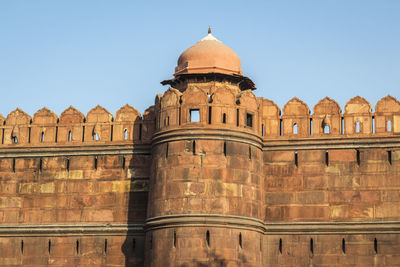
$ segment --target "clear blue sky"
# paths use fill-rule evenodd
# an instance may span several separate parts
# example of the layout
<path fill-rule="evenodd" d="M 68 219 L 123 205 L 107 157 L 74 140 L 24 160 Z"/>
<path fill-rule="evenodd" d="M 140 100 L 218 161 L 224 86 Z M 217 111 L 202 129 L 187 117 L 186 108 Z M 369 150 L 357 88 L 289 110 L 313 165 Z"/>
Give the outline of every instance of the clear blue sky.
<path fill-rule="evenodd" d="M 171 77 L 180 53 L 206 35 L 209 24 L 212 28 L 213 35 L 233 49 L 241 57 L 243 73 L 255 81 L 257 88 L 256 95 L 273 100 L 282 108 L 287 101 L 296 96 L 306 102 L 311 109 L 323 97 L 328 96 L 337 101 L 343 109 L 346 102 L 357 94 L 365 97 L 374 107 L 377 101 L 388 94 L 400 99 L 400 1 L 394 0 L 369 1 L 365 0 L 287 1 L 283 0 L 269 1 L 163 1 L 43 0 L 1 0 L 0 8 L 0 112 L 4 117 L 18 106 L 31 115 L 45 105 L 60 115 L 69 105 L 73 105 L 85 114 L 98 103 L 114 114 L 122 106 L 127 103 L 137 108 L 141 113 L 154 102 L 155 95 L 166 90 L 159 82 Z"/>

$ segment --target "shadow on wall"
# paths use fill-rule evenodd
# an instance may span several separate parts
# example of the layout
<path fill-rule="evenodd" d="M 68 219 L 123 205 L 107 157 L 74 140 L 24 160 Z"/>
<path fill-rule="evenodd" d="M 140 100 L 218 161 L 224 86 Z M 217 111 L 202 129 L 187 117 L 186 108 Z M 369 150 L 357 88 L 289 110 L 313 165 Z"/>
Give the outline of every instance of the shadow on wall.
<path fill-rule="evenodd" d="M 125 266 L 140 267 L 144 266 L 144 258 L 145 234 L 143 230 L 143 226 L 146 218 L 148 192 L 144 190 L 149 177 L 137 177 L 134 174 L 130 179 L 129 177 L 131 189 L 126 197 L 127 205 L 127 218 L 128 230 L 125 239 L 121 248 L 122 251 L 125 256 Z M 146 156 L 133 156 L 127 165 L 127 174 L 138 167 L 145 168 L 146 164 Z M 140 170 L 138 173 L 142 173 Z"/>
<path fill-rule="evenodd" d="M 220 267 L 224 267 L 228 266 L 228 263 L 235 263 L 235 266 L 248 266 L 247 263 L 246 257 L 241 253 L 239 253 L 238 258 L 239 259 L 235 262 L 226 260 L 221 256 L 217 255 L 215 251 L 206 251 L 208 254 L 208 261 L 206 262 L 202 262 L 194 260 L 190 263 L 184 263 L 179 266 L 180 267 L 207 267 L 211 266 Z"/>

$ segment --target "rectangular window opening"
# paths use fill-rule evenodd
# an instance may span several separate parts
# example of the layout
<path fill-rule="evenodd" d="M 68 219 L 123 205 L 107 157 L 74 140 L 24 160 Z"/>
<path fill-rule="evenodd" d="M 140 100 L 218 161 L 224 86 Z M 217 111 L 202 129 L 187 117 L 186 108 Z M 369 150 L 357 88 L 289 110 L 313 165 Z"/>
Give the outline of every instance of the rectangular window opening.
<path fill-rule="evenodd" d="M 246 115 L 246 126 L 249 127 L 253 127 L 253 115 L 248 113 Z"/>
<path fill-rule="evenodd" d="M 391 166 L 392 163 L 392 152 L 389 148 L 387 152 L 388 156 L 388 161 Z"/>
<path fill-rule="evenodd" d="M 283 124 L 282 119 L 280 119 L 280 136 L 284 135 L 283 134 L 283 126 L 282 128 Z"/>
<path fill-rule="evenodd" d="M 294 162 L 296 167 L 298 167 L 298 153 L 296 150 L 294 153 Z"/>
<path fill-rule="evenodd" d="M 313 135 L 313 120 L 314 119 L 310 118 L 310 135 Z"/>
<path fill-rule="evenodd" d="M 239 127 L 239 109 L 237 109 L 236 120 L 237 127 Z"/>
<path fill-rule="evenodd" d="M 357 165 L 360 166 L 360 152 L 357 148 L 356 153 Z"/>
<path fill-rule="evenodd" d="M 212 108 L 210 105 L 208 112 L 208 124 L 211 124 L 212 122 Z"/>
<path fill-rule="evenodd" d="M 261 133 L 262 131 L 262 136 L 265 136 L 265 126 L 266 125 L 262 124 L 262 129 Z"/>
<path fill-rule="evenodd" d="M 191 109 L 190 112 L 190 122 L 200 122 L 200 110 L 198 109 Z"/>

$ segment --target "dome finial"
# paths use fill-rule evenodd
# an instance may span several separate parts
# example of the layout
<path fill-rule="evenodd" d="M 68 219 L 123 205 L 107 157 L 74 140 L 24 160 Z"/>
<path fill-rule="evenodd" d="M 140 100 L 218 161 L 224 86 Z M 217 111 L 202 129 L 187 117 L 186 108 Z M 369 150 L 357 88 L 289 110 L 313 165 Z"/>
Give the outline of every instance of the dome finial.
<path fill-rule="evenodd" d="M 211 28 L 209 24 L 208 33 L 209 34 L 211 34 Z"/>

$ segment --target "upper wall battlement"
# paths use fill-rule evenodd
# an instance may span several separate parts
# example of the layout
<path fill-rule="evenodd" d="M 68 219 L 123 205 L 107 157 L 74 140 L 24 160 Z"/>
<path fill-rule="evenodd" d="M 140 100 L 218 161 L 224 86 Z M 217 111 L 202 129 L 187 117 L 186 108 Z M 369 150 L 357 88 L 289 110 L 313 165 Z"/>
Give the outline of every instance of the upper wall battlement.
<path fill-rule="evenodd" d="M 133 107 L 126 105 L 118 110 L 114 116 L 103 107 L 97 106 L 89 111 L 86 116 L 72 106 L 66 109 L 59 117 L 53 112 L 45 107 L 36 112 L 32 117 L 18 108 L 10 113 L 5 119 L 0 113 L 0 140 L 2 146 L 45 145 L 64 145 L 125 143 L 150 144 L 154 131 L 165 130 L 184 126 L 195 127 L 240 129 L 260 135 L 263 139 L 291 139 L 311 137 L 315 138 L 375 136 L 387 136 L 400 134 L 400 101 L 389 95 L 378 101 L 373 112 L 371 105 L 367 100 L 358 96 L 349 100 L 346 104 L 343 113 L 337 102 L 327 97 L 321 100 L 314 106 L 312 115 L 307 104 L 295 97 L 285 104 L 282 110 L 273 101 L 260 97 L 256 98 L 251 90 L 234 93 L 223 85 L 209 93 L 202 87 L 192 87 L 183 92 L 170 87 L 163 95 L 157 95 L 155 106 L 151 106 L 142 115 Z M 198 121 L 193 122 L 191 116 L 192 111 L 198 111 Z"/>
<path fill-rule="evenodd" d="M 52 111 L 45 107 L 37 111 L 32 117 L 18 108 L 11 112 L 5 119 L 0 113 L 0 144 L 4 146 L 35 145 L 49 145 L 62 144 L 67 145 L 94 144 L 117 143 L 136 143 L 138 144 L 150 142 L 154 126 L 154 110 L 153 106 L 147 109 L 142 116 L 136 109 L 128 105 L 121 107 L 113 117 L 111 113 L 99 105 L 89 111 L 85 117 L 79 110 L 71 106 L 61 113 L 60 118 Z"/>
<path fill-rule="evenodd" d="M 307 104 L 296 97 L 292 99 L 284 106 L 282 115 L 280 109 L 273 101 L 266 99 L 262 99 L 262 134 L 263 138 L 281 138 L 324 137 L 326 138 L 338 136 L 365 136 L 376 135 L 383 136 L 387 135 L 400 134 L 400 102 L 392 96 L 388 95 L 377 102 L 375 106 L 375 112 L 372 112 L 372 108 L 369 102 L 360 96 L 357 96 L 349 100 L 346 104 L 343 113 L 337 102 L 327 97 L 321 100 L 314 106 L 312 115 Z"/>

